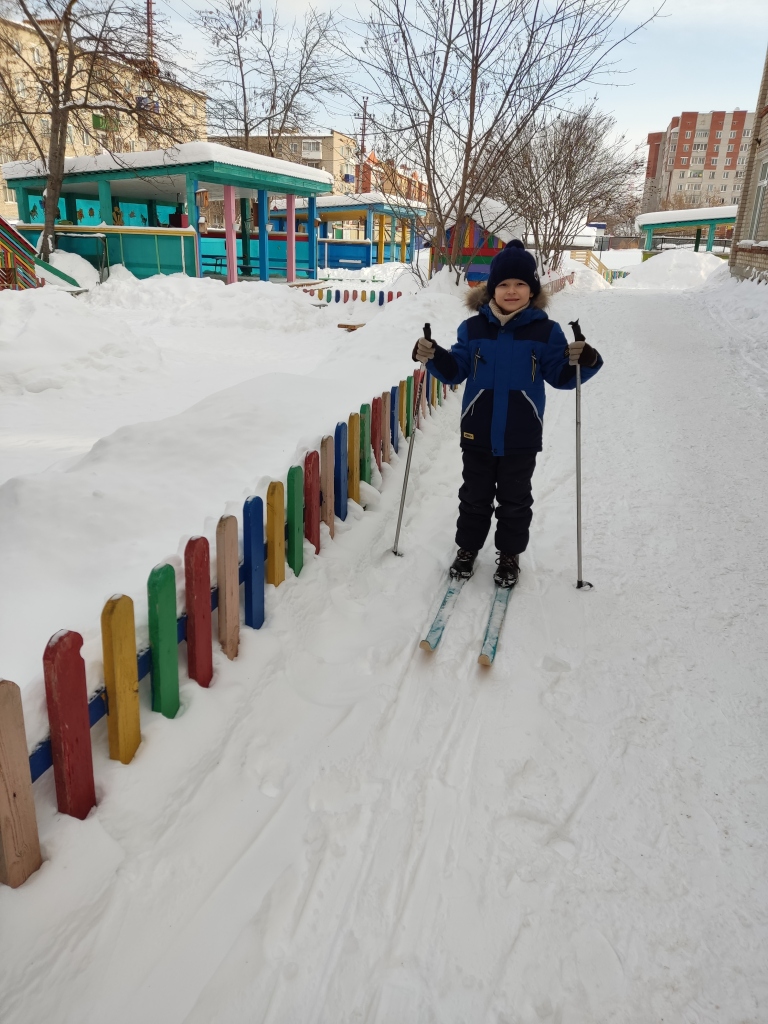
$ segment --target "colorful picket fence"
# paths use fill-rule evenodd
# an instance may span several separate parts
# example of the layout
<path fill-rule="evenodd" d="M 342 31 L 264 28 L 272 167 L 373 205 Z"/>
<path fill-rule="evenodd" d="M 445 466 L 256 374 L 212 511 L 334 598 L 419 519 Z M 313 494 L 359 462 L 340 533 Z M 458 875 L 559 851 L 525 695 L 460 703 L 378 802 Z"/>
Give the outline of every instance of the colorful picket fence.
<path fill-rule="evenodd" d="M 285 579 L 286 562 L 298 577 L 303 567 L 305 537 L 319 553 L 322 521 L 333 539 L 335 517 L 346 521 L 349 501 L 361 502 L 360 483 L 371 484 L 373 462 L 380 469 L 398 449 L 401 437 L 409 438 L 428 409 L 442 405 L 447 389 L 428 373 L 419 409 L 415 405 L 421 369 L 361 407 L 322 439 L 319 451 L 308 451 L 303 466 L 291 466 L 285 481 L 270 482 L 265 503 L 260 496 L 247 497 L 242 517 L 243 561 L 239 562 L 239 523 L 234 515 L 221 516 L 215 534 L 216 586 L 210 587 L 210 546 L 207 537 L 190 538 L 184 553 L 185 612 L 177 618 L 175 569 L 170 563 L 153 567 L 147 579 L 149 647 L 137 651 L 133 602 L 127 595 L 115 595 L 106 602 L 101 615 L 104 687 L 88 700 L 81 634 L 65 629 L 51 637 L 42 656 L 50 736 L 28 756 L 19 686 L 0 679 L 0 883 L 16 888 L 42 864 L 31 784 L 52 766 L 58 811 L 83 820 L 97 803 L 90 729 L 107 714 L 109 758 L 129 765 L 141 743 L 139 680 L 151 676 L 151 710 L 172 719 L 180 709 L 178 645 L 187 642 L 188 678 L 207 688 L 213 680 L 212 612 L 218 608 L 218 643 L 229 660 L 237 657 L 240 631 L 240 585 L 244 587 L 244 626 L 258 630 L 265 622 L 265 585 L 279 586 Z"/>
<path fill-rule="evenodd" d="M 325 287 L 305 287 L 301 290 L 322 302 L 329 303 L 346 303 L 350 301 L 358 301 L 377 304 L 381 306 L 401 297 L 403 293 L 399 291 L 395 292 L 391 290 L 335 288 Z"/>

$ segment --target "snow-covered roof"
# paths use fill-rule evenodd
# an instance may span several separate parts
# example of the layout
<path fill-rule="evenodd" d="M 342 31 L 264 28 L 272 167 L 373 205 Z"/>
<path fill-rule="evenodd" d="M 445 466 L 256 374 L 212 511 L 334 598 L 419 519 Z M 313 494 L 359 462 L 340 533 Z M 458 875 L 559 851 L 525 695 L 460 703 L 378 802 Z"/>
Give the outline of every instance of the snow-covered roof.
<path fill-rule="evenodd" d="M 98 155 L 82 156 L 64 159 L 64 171 L 65 175 L 181 166 L 191 164 L 216 162 L 258 171 L 278 174 L 284 177 L 315 181 L 328 185 L 333 185 L 333 177 L 329 172 L 299 164 L 210 142 L 189 142 L 167 149 L 129 153 L 106 153 Z M 10 180 L 41 177 L 48 173 L 42 160 L 28 161 L 14 161 L 3 165 L 2 172 L 5 179 Z"/>
<path fill-rule="evenodd" d="M 683 223 L 695 224 L 712 219 L 735 219 L 739 208 L 735 205 L 662 211 L 639 215 L 636 219 L 636 226 L 640 228 L 656 224 Z"/>
<path fill-rule="evenodd" d="M 468 214 L 478 225 L 506 244 L 514 238 L 522 238 L 525 230 L 523 220 L 504 203 L 490 198 L 486 198 L 477 202 L 468 209 Z M 449 219 L 446 226 L 451 227 L 455 221 Z"/>
<path fill-rule="evenodd" d="M 425 204 L 398 196 L 379 192 L 371 192 L 358 194 L 336 194 L 320 196 L 316 199 L 318 209 L 346 208 L 347 209 L 356 207 L 365 208 L 374 205 L 381 205 L 394 207 L 399 209 L 407 207 L 415 213 L 423 213 L 427 210 Z M 271 208 L 278 212 L 286 210 L 286 203 L 284 199 L 274 201 Z M 296 198 L 296 209 L 302 209 L 307 208 L 307 198 Z"/>

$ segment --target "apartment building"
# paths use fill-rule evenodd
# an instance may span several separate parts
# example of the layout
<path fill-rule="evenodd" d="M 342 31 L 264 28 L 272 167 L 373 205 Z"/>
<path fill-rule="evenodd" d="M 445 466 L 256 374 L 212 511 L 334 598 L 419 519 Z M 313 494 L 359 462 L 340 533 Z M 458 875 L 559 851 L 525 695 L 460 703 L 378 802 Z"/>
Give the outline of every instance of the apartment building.
<path fill-rule="evenodd" d="M 360 170 L 360 193 L 380 192 L 387 195 L 394 195 L 404 200 L 412 200 L 421 205 L 427 205 L 427 184 L 420 180 L 418 173 L 405 165 L 395 166 L 393 162 L 379 160 L 374 151 L 365 157 Z"/>
<path fill-rule="evenodd" d="M 167 128 L 173 124 L 173 137 L 180 142 L 205 140 L 207 136 L 206 95 L 168 80 L 145 77 L 146 61 L 138 60 L 133 64 L 115 64 L 114 75 L 119 81 L 120 95 L 135 98 L 136 110 L 135 115 L 113 112 L 108 117 L 96 112 L 88 114 L 86 123 L 69 126 L 67 134 L 66 157 L 97 155 L 106 151 L 117 153 L 152 150 L 158 146 L 152 127 L 161 122 L 164 132 L 158 143 L 162 147 L 167 145 Z M 0 35 L 4 45 L 0 54 L 6 78 L 10 80 L 19 97 L 32 98 L 38 90 L 37 78 L 28 70 L 27 63 L 45 68 L 38 35 L 26 25 L 0 18 Z M 16 160 L 32 160 L 40 158 L 33 139 L 37 140 L 43 152 L 47 152 L 50 129 L 50 117 L 46 117 L 44 109 L 26 116 L 31 131 L 21 132 L 15 126 L 17 118 L 3 116 L 3 100 L 0 96 L 0 164 Z M 0 213 L 5 219 L 17 220 L 18 213 L 14 195 L 0 174 Z"/>
<path fill-rule="evenodd" d="M 648 134 L 649 149 L 642 207 L 643 213 L 703 206 L 738 205 L 741 198 L 755 118 L 754 113 L 738 109 L 733 111 L 683 112 L 672 119 L 666 131 Z"/>
<path fill-rule="evenodd" d="M 276 142 L 272 155 L 279 159 L 299 163 L 331 173 L 334 179 L 334 192 L 340 194 L 355 193 L 357 142 L 352 138 L 334 129 L 328 132 L 302 135 L 291 134 Z M 269 137 L 259 135 L 249 137 L 248 151 L 270 156 Z M 245 148 L 242 137 L 212 137 L 209 141 L 241 149 Z"/>

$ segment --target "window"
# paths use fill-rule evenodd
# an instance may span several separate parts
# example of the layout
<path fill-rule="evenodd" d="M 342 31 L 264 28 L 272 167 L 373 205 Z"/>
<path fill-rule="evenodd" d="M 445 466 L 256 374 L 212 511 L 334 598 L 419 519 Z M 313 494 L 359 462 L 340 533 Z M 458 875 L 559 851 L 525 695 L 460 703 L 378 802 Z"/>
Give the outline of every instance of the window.
<path fill-rule="evenodd" d="M 714 171 L 710 171 L 708 176 L 711 179 L 715 178 L 716 174 L 716 172 Z"/>
<path fill-rule="evenodd" d="M 719 139 L 722 137 L 722 131 L 716 131 L 715 136 L 718 140 Z"/>
<path fill-rule="evenodd" d="M 706 162 L 704 157 L 694 157 L 691 159 L 691 163 L 694 164 L 702 165 Z"/>
<path fill-rule="evenodd" d="M 725 164 L 728 167 L 732 166 L 731 165 L 732 161 L 730 157 L 725 159 Z"/>
<path fill-rule="evenodd" d="M 683 151 L 686 152 L 688 152 L 690 148 L 689 145 L 685 144 L 683 147 Z"/>
<path fill-rule="evenodd" d="M 50 124 L 50 118 L 41 118 L 40 125 L 41 135 L 45 138 L 51 137 L 50 136 L 51 129 Z"/>
<path fill-rule="evenodd" d="M 694 178 L 701 178 L 703 175 L 703 171 L 692 170 L 690 171 L 689 172 L 689 177 Z"/>
<path fill-rule="evenodd" d="M 16 79 L 16 92 L 20 98 L 24 98 L 26 95 L 26 85 L 24 80 L 21 76 Z"/>
<path fill-rule="evenodd" d="M 743 178 L 745 175 L 745 171 L 738 171 L 738 169 L 735 173 L 735 178 Z"/>
<path fill-rule="evenodd" d="M 733 131 L 730 131 L 729 136 L 730 139 L 734 139 L 736 137 L 737 133 L 735 130 L 731 130 Z"/>
<path fill-rule="evenodd" d="M 693 187 L 694 191 L 701 191 L 701 184 L 695 184 Z"/>
<path fill-rule="evenodd" d="M 687 165 L 688 163 L 688 158 L 683 157 L 682 159 L 681 157 L 681 165 Z"/>
<path fill-rule="evenodd" d="M 707 145 L 704 143 L 694 143 L 693 148 L 694 151 L 704 151 L 707 149 Z"/>
<path fill-rule="evenodd" d="M 737 192 L 741 191 L 743 185 L 739 184 L 734 184 L 733 187 L 733 192 Z"/>
<path fill-rule="evenodd" d="M 74 144 L 74 130 L 72 126 L 67 126 L 67 143 L 71 145 Z"/>
<path fill-rule="evenodd" d="M 734 205 L 738 206 L 740 201 L 740 198 L 736 196 L 733 197 L 732 205 Z"/>
<path fill-rule="evenodd" d="M 749 147 L 749 144 L 741 144 L 739 148 L 739 152 L 743 153 L 748 151 Z"/>
<path fill-rule="evenodd" d="M 303 155 L 312 154 L 319 154 L 321 150 L 321 142 L 318 140 L 303 140 L 302 145 L 302 151 Z"/>
<path fill-rule="evenodd" d="M 707 192 L 711 192 L 714 191 L 715 186 L 712 184 L 708 184 L 707 187 Z"/>
<path fill-rule="evenodd" d="M 293 153 L 298 153 L 298 143 L 291 143 L 290 146 L 290 151 Z"/>
<path fill-rule="evenodd" d="M 757 240 L 760 229 L 760 225 L 766 190 L 766 186 L 768 183 L 768 160 L 762 162 L 760 169 L 749 233 L 750 238 Z"/>
<path fill-rule="evenodd" d="M 685 171 L 680 171 L 679 174 L 680 179 L 685 177 Z"/>
<path fill-rule="evenodd" d="M 708 138 L 709 133 L 708 130 L 697 130 L 696 133 L 696 138 Z"/>
<path fill-rule="evenodd" d="M 732 144 L 728 144 L 727 148 L 727 152 L 731 153 L 734 149 L 734 145 Z"/>
<path fill-rule="evenodd" d="M 688 191 L 692 191 L 694 187 L 695 186 L 691 183 L 688 183 L 686 186 L 686 190 Z"/>
<path fill-rule="evenodd" d="M 737 160 L 737 165 L 740 166 L 746 165 L 748 161 L 748 157 L 739 157 Z"/>
<path fill-rule="evenodd" d="M 715 144 L 713 147 L 713 152 L 718 153 L 720 148 L 718 144 Z"/>
<path fill-rule="evenodd" d="M 717 159 L 715 158 L 711 158 L 710 161 L 710 166 L 714 167 L 715 166 L 717 165 Z"/>
<path fill-rule="evenodd" d="M 691 138 L 691 131 L 686 131 L 685 134 L 685 138 Z"/>
<path fill-rule="evenodd" d="M 721 185 L 720 188 L 720 192 L 726 192 L 728 187 L 727 185 Z"/>
<path fill-rule="evenodd" d="M 749 129 L 744 129 L 743 133 L 743 138 L 747 138 L 751 136 L 753 130 Z"/>
<path fill-rule="evenodd" d="M 39 65 L 42 63 L 42 59 L 41 52 L 39 47 L 33 47 L 33 58 L 35 63 Z"/>
<path fill-rule="evenodd" d="M 86 130 L 82 130 L 82 143 L 84 147 L 89 147 L 91 144 L 91 138 L 90 133 Z"/>
<path fill-rule="evenodd" d="M 723 171 L 722 173 L 722 177 L 725 179 L 729 178 L 729 171 Z"/>
<path fill-rule="evenodd" d="M 677 187 L 677 191 L 681 191 L 683 190 L 683 186 L 682 184 L 678 184 Z"/>

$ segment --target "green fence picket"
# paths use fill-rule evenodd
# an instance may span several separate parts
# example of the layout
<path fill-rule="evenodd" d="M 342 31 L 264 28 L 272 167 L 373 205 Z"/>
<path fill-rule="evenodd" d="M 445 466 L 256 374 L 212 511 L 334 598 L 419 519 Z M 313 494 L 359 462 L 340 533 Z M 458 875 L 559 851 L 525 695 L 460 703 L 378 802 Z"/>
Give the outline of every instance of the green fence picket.
<path fill-rule="evenodd" d="M 303 469 L 298 466 L 293 466 L 288 470 L 287 481 L 287 522 L 288 526 L 287 549 L 287 560 L 295 575 L 299 575 L 303 566 Z"/>
<path fill-rule="evenodd" d="M 152 569 L 147 582 L 148 604 L 148 620 L 151 657 L 152 709 L 168 718 L 174 718 L 180 707 L 179 691 L 178 646 L 176 604 L 176 583 L 174 567 L 169 564 L 161 564 Z"/>
<path fill-rule="evenodd" d="M 360 406 L 360 479 L 369 484 L 371 483 L 371 405 L 366 403 Z"/>

